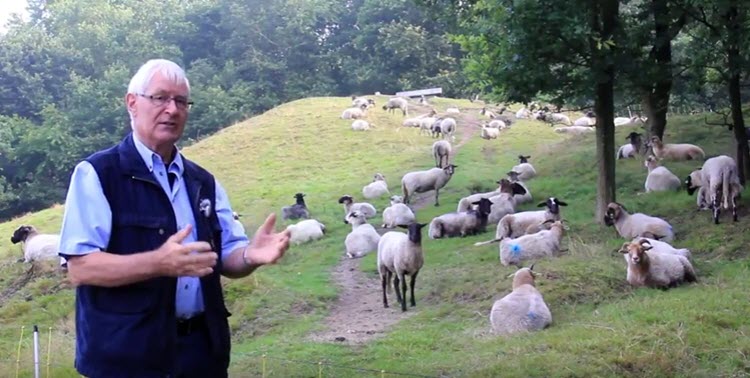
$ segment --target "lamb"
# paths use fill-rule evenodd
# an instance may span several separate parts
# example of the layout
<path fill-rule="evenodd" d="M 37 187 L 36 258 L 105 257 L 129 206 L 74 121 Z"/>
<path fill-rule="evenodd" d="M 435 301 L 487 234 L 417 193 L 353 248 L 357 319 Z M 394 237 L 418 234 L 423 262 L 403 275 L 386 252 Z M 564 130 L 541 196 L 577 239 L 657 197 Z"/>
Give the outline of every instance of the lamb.
<path fill-rule="evenodd" d="M 499 255 L 501 263 L 505 266 L 512 264 L 519 265 L 521 261 L 532 259 L 555 256 L 559 254 L 563 233 L 563 226 L 560 220 L 554 221 L 548 220 L 544 223 L 551 223 L 548 230 L 543 230 L 535 233 L 523 235 L 517 238 L 505 238 L 500 242 L 499 249 Z"/>
<path fill-rule="evenodd" d="M 707 199 L 713 212 L 714 223 L 719 225 L 719 217 L 722 203 L 725 209 L 729 208 L 730 202 L 732 207 L 733 221 L 738 221 L 737 208 L 737 199 L 740 195 L 743 189 L 739 180 L 737 164 L 733 158 L 723 155 L 706 160 L 701 169 L 691 172 L 685 181 L 688 194 L 691 195 L 699 186 L 704 192 L 699 194 L 698 204 L 700 208 L 701 200 L 701 194 L 706 197 L 703 201 Z"/>
<path fill-rule="evenodd" d="M 390 283 L 392 277 L 395 273 L 393 285 L 398 301 L 401 305 L 402 311 L 406 312 L 406 294 L 407 284 L 405 279 L 408 274 L 411 278 L 411 306 L 416 306 L 414 293 L 416 278 L 424 263 L 421 230 L 427 224 L 417 223 L 412 223 L 407 226 L 408 233 L 392 231 L 385 233 L 381 238 L 377 248 L 377 266 L 381 281 L 383 293 L 383 306 L 388 309 L 386 290 Z M 398 284 L 402 283 L 401 291 Z"/>
<path fill-rule="evenodd" d="M 326 228 L 324 224 L 314 219 L 307 219 L 291 225 L 286 226 L 286 230 L 290 230 L 290 243 L 297 245 L 322 238 L 325 234 Z"/>
<path fill-rule="evenodd" d="M 433 143 L 432 148 L 433 156 L 435 160 L 436 167 L 441 168 L 448 165 L 450 156 L 452 149 L 450 142 L 444 140 L 440 140 Z"/>
<path fill-rule="evenodd" d="M 648 170 L 648 174 L 644 185 L 646 192 L 675 190 L 679 191 L 681 187 L 681 180 L 664 166 L 659 166 L 659 163 L 654 156 L 650 156 L 645 160 L 644 165 Z"/>
<path fill-rule="evenodd" d="M 547 207 L 547 210 L 533 211 L 529 211 L 505 215 L 498 223 L 496 232 L 495 239 L 483 242 L 478 242 L 473 245 L 478 246 L 501 241 L 505 238 L 516 238 L 526 234 L 527 230 L 532 226 L 538 225 L 548 220 L 556 221 L 561 219 L 560 210 L 559 206 L 568 206 L 566 203 L 554 197 L 550 197 L 544 202 L 538 204 L 538 207 Z"/>
<path fill-rule="evenodd" d="M 625 138 L 630 140 L 630 143 L 622 145 L 618 150 L 616 157 L 616 159 L 630 158 L 634 158 L 638 152 L 640 153 L 642 141 L 641 138 L 642 134 L 636 132 L 632 132 Z"/>
<path fill-rule="evenodd" d="M 414 213 L 409 207 L 404 204 L 401 196 L 394 195 L 390 197 L 390 206 L 384 209 L 382 216 L 383 218 L 382 228 L 393 228 L 397 226 L 405 226 L 416 221 L 416 218 Z"/>
<path fill-rule="evenodd" d="M 370 218 L 374 217 L 377 213 L 376 208 L 371 204 L 364 202 L 358 203 L 354 203 L 353 197 L 349 195 L 345 195 L 339 198 L 338 203 L 343 204 L 345 212 L 345 215 L 355 211 L 362 214 L 366 218 Z"/>
<path fill-rule="evenodd" d="M 532 157 L 529 155 L 526 156 L 522 155 L 518 155 L 519 160 L 519 164 L 513 167 L 511 170 L 518 173 L 518 180 L 523 181 L 528 181 L 536 176 L 536 172 L 532 164 L 527 161 Z"/>
<path fill-rule="evenodd" d="M 518 184 L 522 188 L 524 193 L 521 193 L 521 189 L 515 193 L 513 197 L 516 203 L 517 204 L 521 204 L 528 203 L 533 201 L 533 197 L 525 183 L 519 179 L 519 173 L 515 171 L 510 171 L 506 173 L 508 180 L 512 183 Z"/>
<path fill-rule="evenodd" d="M 401 110 L 403 115 L 406 116 L 408 115 L 408 102 L 406 99 L 399 97 L 395 97 L 389 99 L 383 107 L 383 110 L 387 110 L 389 112 L 394 112 L 396 108 Z"/>
<path fill-rule="evenodd" d="M 345 243 L 346 256 L 350 258 L 357 258 L 362 257 L 373 251 L 377 250 L 379 241 L 381 237 L 372 225 L 368 223 L 365 216 L 361 212 L 354 211 L 346 215 L 344 222 L 352 225 L 352 230 L 345 238 Z"/>
<path fill-rule="evenodd" d="M 607 226 L 614 226 L 620 235 L 625 238 L 631 239 L 635 237 L 646 237 L 667 242 L 671 242 L 674 238 L 674 234 L 672 226 L 667 222 L 660 218 L 646 215 L 641 213 L 629 214 L 626 208 L 622 205 L 616 202 L 612 202 L 608 204 L 607 212 L 604 217 L 604 221 Z"/>
<path fill-rule="evenodd" d="M 499 135 L 499 129 L 495 128 L 492 128 L 486 125 L 483 125 L 481 131 L 481 135 L 480 133 L 481 138 L 488 140 L 493 139 L 497 139 Z"/>
<path fill-rule="evenodd" d="M 556 127 L 552 130 L 557 133 L 575 134 L 576 135 L 589 133 L 593 132 L 597 129 L 592 127 L 576 126 L 565 126 L 563 127 Z"/>
<path fill-rule="evenodd" d="M 517 182 L 512 182 L 506 179 L 502 179 L 497 182 L 500 186 L 499 188 L 500 194 L 489 198 L 492 203 L 491 211 L 488 217 L 488 223 L 496 225 L 506 215 L 515 213 L 518 202 L 515 197 L 525 195 L 525 187 Z"/>
<path fill-rule="evenodd" d="M 363 105 L 365 106 L 355 107 L 345 109 L 340 118 L 343 119 L 357 119 L 365 117 L 367 105 Z"/>
<path fill-rule="evenodd" d="M 286 206 L 282 207 L 282 219 L 297 219 L 302 218 L 309 219 L 309 212 L 306 206 L 304 199 L 305 194 L 301 193 L 296 193 L 294 197 L 296 198 L 296 202 L 294 205 Z"/>
<path fill-rule="evenodd" d="M 705 155 L 704 151 L 698 146 L 691 144 L 664 144 L 658 136 L 655 135 L 650 138 L 650 146 L 652 149 L 654 154 L 658 159 L 683 160 L 691 160 L 704 159 Z"/>
<path fill-rule="evenodd" d="M 40 234 L 34 226 L 28 225 L 22 225 L 15 230 L 10 240 L 14 245 L 23 241 L 24 263 L 58 258 L 58 251 L 60 239 L 60 234 Z"/>
<path fill-rule="evenodd" d="M 501 299 L 494 302 L 489 317 L 493 333 L 500 335 L 508 335 L 523 332 L 537 331 L 548 327 L 552 322 L 552 316 L 541 294 L 535 287 L 535 274 L 532 266 L 528 268 L 521 268 L 513 275 L 512 292 Z"/>
<path fill-rule="evenodd" d="M 652 251 L 652 246 L 645 239 L 638 242 L 631 242 L 623 244 L 620 252 L 626 255 L 627 265 L 627 280 L 630 285 L 637 287 L 645 286 L 648 287 L 665 289 L 678 286 L 684 282 L 696 282 L 697 278 L 696 274 L 691 264 L 687 258 L 678 254 L 659 253 Z"/>
<path fill-rule="evenodd" d="M 410 200 L 410 195 L 417 193 L 423 193 L 431 190 L 435 190 L 435 206 L 439 206 L 439 190 L 445 186 L 450 180 L 458 166 L 453 164 L 449 164 L 442 168 L 432 168 L 427 170 L 410 172 L 405 174 L 402 179 L 402 191 L 404 203 L 408 204 Z"/>
<path fill-rule="evenodd" d="M 384 175 L 380 173 L 376 173 L 373 178 L 372 182 L 364 186 L 362 190 L 363 196 L 368 199 L 378 198 L 382 196 L 390 193 L 387 186 Z"/>
<path fill-rule="evenodd" d="M 374 124 L 370 124 L 370 123 L 364 120 L 355 120 L 352 124 L 351 126 L 352 130 L 357 131 L 366 131 L 370 129 L 371 127 L 374 128 L 375 126 Z"/>
<path fill-rule="evenodd" d="M 652 252 L 672 254 L 683 256 L 689 260 L 692 256 L 691 251 L 686 248 L 681 248 L 679 249 L 674 247 L 670 244 L 665 242 L 650 238 L 637 237 L 631 240 L 632 243 L 642 243 L 643 240 L 647 241 L 652 247 Z M 625 256 L 626 260 L 627 262 L 627 256 Z"/>
<path fill-rule="evenodd" d="M 434 218 L 430 223 L 428 234 L 430 238 L 435 239 L 447 237 L 474 235 L 485 232 L 486 227 L 491 205 L 490 199 L 483 198 L 472 204 L 477 205 L 477 209 L 471 209 L 465 212 L 455 212 L 441 215 Z"/>

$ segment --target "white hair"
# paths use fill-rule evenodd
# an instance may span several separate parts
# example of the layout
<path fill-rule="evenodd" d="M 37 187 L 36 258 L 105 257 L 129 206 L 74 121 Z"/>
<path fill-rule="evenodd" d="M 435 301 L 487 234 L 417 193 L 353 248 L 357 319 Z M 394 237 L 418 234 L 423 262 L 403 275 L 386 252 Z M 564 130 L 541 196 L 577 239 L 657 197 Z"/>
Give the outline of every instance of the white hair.
<path fill-rule="evenodd" d="M 153 59 L 148 61 L 139 68 L 135 75 L 131 78 L 127 92 L 129 94 L 143 94 L 150 83 L 154 75 L 159 72 L 166 78 L 176 83 L 185 83 L 188 90 L 188 97 L 190 93 L 190 88 L 189 81 L 183 69 L 177 64 L 169 60 L 163 59 Z M 133 116 L 128 111 L 131 121 L 131 127 L 134 127 L 133 122 Z"/>

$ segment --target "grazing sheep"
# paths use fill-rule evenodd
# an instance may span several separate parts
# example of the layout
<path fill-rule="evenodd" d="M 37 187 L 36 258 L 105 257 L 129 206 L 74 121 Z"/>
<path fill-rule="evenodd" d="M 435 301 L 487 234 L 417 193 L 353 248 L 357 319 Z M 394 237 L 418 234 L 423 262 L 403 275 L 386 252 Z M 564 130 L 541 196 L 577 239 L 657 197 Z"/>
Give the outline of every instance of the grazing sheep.
<path fill-rule="evenodd" d="M 414 213 L 409 207 L 404 204 L 401 196 L 394 195 L 390 197 L 390 206 L 384 209 L 382 216 L 383 220 L 382 228 L 393 228 L 397 226 L 405 226 L 416 221 L 416 218 Z"/>
<path fill-rule="evenodd" d="M 486 125 L 483 125 L 481 131 L 480 137 L 487 140 L 493 139 L 497 139 L 499 135 L 499 129 L 495 128 L 492 128 Z"/>
<path fill-rule="evenodd" d="M 290 231 L 290 243 L 297 245 L 322 238 L 325 234 L 326 228 L 324 224 L 314 219 L 307 219 L 288 226 L 285 229 Z"/>
<path fill-rule="evenodd" d="M 521 187 L 525 193 L 521 193 L 521 191 L 516 192 L 513 197 L 517 204 L 521 204 L 528 203 L 533 201 L 533 197 L 531 193 L 525 183 L 519 179 L 519 173 L 515 171 L 510 171 L 506 173 L 508 179 L 511 183 L 515 183 L 521 186 Z"/>
<path fill-rule="evenodd" d="M 384 308 L 388 307 L 386 292 L 392 277 L 395 274 L 393 283 L 397 299 L 402 307 L 402 311 L 406 311 L 406 275 L 411 276 L 411 306 L 416 306 L 414 293 L 416 278 L 424 262 L 423 255 L 421 230 L 427 224 L 412 223 L 407 226 L 408 233 L 392 231 L 388 232 L 382 236 L 378 245 L 377 266 L 381 279 Z M 402 286 L 400 291 L 399 285 L 400 281 Z"/>
<path fill-rule="evenodd" d="M 692 160 L 703 159 L 705 155 L 704 151 L 698 146 L 691 144 L 664 144 L 658 136 L 655 135 L 651 137 L 649 145 L 652 149 L 655 156 L 660 159 L 678 160 L 676 161 L 685 160 Z"/>
<path fill-rule="evenodd" d="M 737 199 L 740 195 L 743 189 L 739 180 L 737 164 L 733 158 L 724 155 L 707 159 L 701 169 L 693 171 L 685 180 L 688 194 L 691 195 L 699 186 L 704 192 L 699 194 L 698 204 L 700 209 L 701 202 L 707 200 L 713 212 L 714 223 L 719 225 L 719 217 L 722 204 L 725 209 L 728 209 L 731 203 L 733 217 L 733 221 L 738 221 L 737 208 Z M 703 194 L 704 199 L 700 198 Z"/>
<path fill-rule="evenodd" d="M 494 302 L 489 317 L 493 333 L 500 335 L 509 335 L 521 332 L 537 331 L 548 327 L 552 322 L 552 316 L 541 294 L 535 287 L 535 274 L 532 266 L 528 268 L 521 268 L 513 275 L 512 292 L 501 299 Z"/>
<path fill-rule="evenodd" d="M 23 241 L 24 262 L 29 263 L 29 262 L 59 258 L 58 251 L 60 239 L 60 234 L 40 234 L 34 226 L 28 225 L 23 225 L 15 230 L 10 240 L 14 245 Z"/>
<path fill-rule="evenodd" d="M 644 185 L 646 192 L 659 191 L 665 191 L 672 190 L 679 191 L 681 187 L 681 180 L 664 166 L 660 166 L 658 161 L 654 156 L 650 156 L 645 160 L 644 165 L 648 170 L 648 174 Z"/>
<path fill-rule="evenodd" d="M 372 182 L 363 187 L 362 191 L 364 198 L 369 199 L 378 198 L 384 195 L 390 194 L 385 180 L 385 176 L 380 173 L 376 173 L 373 178 Z"/>
<path fill-rule="evenodd" d="M 531 118 L 531 113 L 526 107 L 520 109 L 515 113 L 515 117 L 518 119 L 527 119 Z"/>
<path fill-rule="evenodd" d="M 452 149 L 450 142 L 444 140 L 440 140 L 433 143 L 432 148 L 433 156 L 435 160 L 435 164 L 437 168 L 442 168 L 448 165 L 450 156 Z"/>
<path fill-rule="evenodd" d="M 604 221 L 607 226 L 614 226 L 620 235 L 624 238 L 631 239 L 637 237 L 645 237 L 670 242 L 674 239 L 674 234 L 672 226 L 667 222 L 660 218 L 646 215 L 641 213 L 629 214 L 626 208 L 622 205 L 616 202 L 612 202 L 608 204 L 607 212 L 604 217 Z"/>
<path fill-rule="evenodd" d="M 345 215 L 355 211 L 362 214 L 366 218 L 370 218 L 374 217 L 377 213 L 376 208 L 371 204 L 365 202 L 359 203 L 354 203 L 353 197 L 349 195 L 344 195 L 338 199 L 338 203 L 343 204 L 345 212 Z"/>
<path fill-rule="evenodd" d="M 522 184 L 505 179 L 498 180 L 500 194 L 489 198 L 492 203 L 491 210 L 488 219 L 488 223 L 495 225 L 506 215 L 515 213 L 518 202 L 516 198 L 519 196 L 523 196 L 527 193 L 525 188 Z"/>
<path fill-rule="evenodd" d="M 648 287 L 665 289 L 677 286 L 684 282 L 697 282 L 697 277 L 691 264 L 687 258 L 681 255 L 665 253 L 659 253 L 651 251 L 652 247 L 647 240 L 643 239 L 638 242 L 632 242 L 624 243 L 619 252 L 626 254 L 627 265 L 627 280 L 630 285 L 637 287 L 645 286 Z"/>
<path fill-rule="evenodd" d="M 430 223 L 428 234 L 430 238 L 435 239 L 446 237 L 453 237 L 458 236 L 463 237 L 485 232 L 488 216 L 491 210 L 491 201 L 485 197 L 472 204 L 477 205 L 477 209 L 471 209 L 465 212 L 455 212 L 441 215 L 434 218 Z"/>
<path fill-rule="evenodd" d="M 554 197 L 550 197 L 544 202 L 538 204 L 538 207 L 547 207 L 547 210 L 532 211 L 528 211 L 506 215 L 498 222 L 495 239 L 483 242 L 478 242 L 473 245 L 478 246 L 501 241 L 505 238 L 516 238 L 526 234 L 527 230 L 532 226 L 538 225 L 548 220 L 556 221 L 561 219 L 560 210 L 559 206 L 566 206 L 568 204 Z"/>
<path fill-rule="evenodd" d="M 640 153 L 642 142 L 641 138 L 642 134 L 636 132 L 632 132 L 625 138 L 630 140 L 630 143 L 622 145 L 618 150 L 616 157 L 616 159 L 631 158 L 635 158 L 636 154 Z"/>
<path fill-rule="evenodd" d="M 435 190 L 435 206 L 439 206 L 439 190 L 445 186 L 450 180 L 455 171 L 458 166 L 453 164 L 449 164 L 442 168 L 432 168 L 427 170 L 410 172 L 405 174 L 402 179 L 402 191 L 404 203 L 408 204 L 410 200 L 410 195 L 418 193 L 423 193 L 431 190 Z"/>
<path fill-rule="evenodd" d="M 561 133 L 572 134 L 576 135 L 590 133 L 595 132 L 596 128 L 591 127 L 577 126 L 566 126 L 562 127 L 556 127 L 552 130 L 557 133 Z"/>
<path fill-rule="evenodd" d="M 350 258 L 355 258 L 362 257 L 373 251 L 377 250 L 380 236 L 372 225 L 368 223 L 366 217 L 360 213 L 355 211 L 346 215 L 344 222 L 352 225 L 352 230 L 345 238 L 345 243 L 346 256 Z"/>
<path fill-rule="evenodd" d="M 301 193 L 296 193 L 294 197 L 296 198 L 296 203 L 293 205 L 282 207 L 282 219 L 297 219 L 302 218 L 309 219 L 309 212 L 306 206 L 304 199 L 305 194 Z"/>
<path fill-rule="evenodd" d="M 395 109 L 400 109 L 405 117 L 408 115 L 408 102 L 406 99 L 399 97 L 395 97 L 389 99 L 383 107 L 383 110 L 387 110 L 389 113 L 395 111 Z"/>
<path fill-rule="evenodd" d="M 370 123 L 364 120 L 355 120 L 352 124 L 351 126 L 352 130 L 357 131 L 366 131 L 370 129 L 371 127 L 374 128 L 375 126 L 374 124 L 370 124 Z"/>
<path fill-rule="evenodd" d="M 340 118 L 343 119 L 357 119 L 365 117 L 367 105 L 363 106 L 350 108 L 344 110 Z"/>
<path fill-rule="evenodd" d="M 518 173 L 518 180 L 523 181 L 528 181 L 536 176 L 536 172 L 532 164 L 527 161 L 532 157 L 529 155 L 526 156 L 522 155 L 518 155 L 519 160 L 519 164 L 514 166 L 511 170 Z"/>
<path fill-rule="evenodd" d="M 650 238 L 637 237 L 630 241 L 633 243 L 640 243 L 644 240 L 648 242 L 652 246 L 651 252 L 663 253 L 679 255 L 691 259 L 692 255 L 690 250 L 686 248 L 681 248 L 679 249 L 674 247 L 669 243 Z"/>
<path fill-rule="evenodd" d="M 560 220 L 554 221 L 548 220 L 544 223 L 551 223 L 548 230 L 546 229 L 530 234 L 523 235 L 517 238 L 505 238 L 500 242 L 499 249 L 499 255 L 501 263 L 505 266 L 510 265 L 519 265 L 521 261 L 555 256 L 559 253 L 563 234 L 563 226 Z"/>

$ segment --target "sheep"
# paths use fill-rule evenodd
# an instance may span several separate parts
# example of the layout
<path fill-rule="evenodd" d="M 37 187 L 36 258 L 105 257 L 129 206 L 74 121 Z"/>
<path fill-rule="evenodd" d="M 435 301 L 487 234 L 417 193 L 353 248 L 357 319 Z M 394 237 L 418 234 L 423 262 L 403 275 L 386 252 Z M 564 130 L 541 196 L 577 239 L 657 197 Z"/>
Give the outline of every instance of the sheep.
<path fill-rule="evenodd" d="M 374 128 L 375 126 L 374 124 L 370 124 L 370 123 L 364 120 L 355 120 L 352 124 L 351 126 L 352 130 L 357 131 L 366 131 L 370 129 L 371 127 Z"/>
<path fill-rule="evenodd" d="M 409 207 L 404 204 L 401 196 L 395 195 L 390 197 L 390 206 L 384 209 L 382 215 L 383 221 L 382 228 L 393 228 L 397 226 L 405 226 L 416 221 L 416 218 L 414 213 Z"/>
<path fill-rule="evenodd" d="M 563 233 L 563 226 L 560 220 L 554 221 L 548 220 L 544 223 L 551 223 L 548 230 L 543 230 L 535 233 L 523 235 L 517 238 L 505 238 L 500 242 L 499 249 L 499 256 L 501 263 L 505 266 L 512 265 L 519 265 L 521 261 L 532 259 L 555 256 L 559 254 Z"/>
<path fill-rule="evenodd" d="M 576 126 L 565 126 L 563 127 L 556 127 L 552 130 L 557 133 L 576 134 L 576 135 L 589 133 L 593 132 L 597 129 L 592 127 Z"/>
<path fill-rule="evenodd" d="M 370 218 L 374 217 L 377 213 L 376 208 L 372 204 L 364 202 L 354 203 L 353 197 L 349 195 L 344 195 L 338 199 L 338 203 L 343 204 L 345 212 L 345 215 L 355 211 L 360 213 L 366 218 Z"/>
<path fill-rule="evenodd" d="M 54 259 L 58 257 L 60 238 L 60 234 L 40 234 L 34 226 L 28 225 L 22 225 L 16 229 L 10 239 L 13 245 L 23 241 L 24 263 L 43 260 Z"/>
<path fill-rule="evenodd" d="M 519 164 L 514 166 L 511 170 L 518 173 L 518 180 L 523 181 L 528 181 L 536 176 L 536 172 L 532 164 L 527 161 L 532 157 L 529 155 L 526 156 L 522 155 L 518 155 Z"/>
<path fill-rule="evenodd" d="M 286 226 L 286 230 L 290 231 L 290 243 L 297 245 L 322 238 L 325 234 L 326 228 L 324 224 L 314 219 L 307 219 L 291 225 Z"/>
<path fill-rule="evenodd" d="M 618 127 L 621 126 L 628 126 L 646 123 L 647 119 L 646 117 L 633 116 L 631 117 L 618 117 L 614 118 L 614 126 Z"/>
<path fill-rule="evenodd" d="M 362 257 L 373 251 L 377 250 L 379 241 L 381 237 L 372 225 L 368 223 L 366 217 L 358 211 L 354 211 L 346 215 L 344 219 L 345 224 L 352 224 L 352 231 L 346 237 L 344 242 L 347 257 L 351 259 Z"/>
<path fill-rule="evenodd" d="M 481 138 L 488 140 L 493 139 L 497 139 L 499 135 L 499 129 L 495 128 L 492 128 L 486 125 L 483 125 L 481 131 L 481 135 L 480 133 Z"/>
<path fill-rule="evenodd" d="M 301 193 L 296 193 L 294 197 L 296 198 L 296 202 L 294 205 L 286 206 L 282 207 L 282 219 L 297 219 L 302 218 L 309 219 L 309 212 L 306 206 L 304 199 L 305 194 Z"/>
<path fill-rule="evenodd" d="M 482 127 L 487 127 L 500 130 L 507 129 L 511 128 L 510 127 L 506 122 L 500 119 L 493 119 L 492 121 L 483 124 Z"/>
<path fill-rule="evenodd" d="M 569 118 L 569 117 L 563 114 L 557 113 L 549 113 L 542 111 L 536 114 L 536 119 L 549 123 L 553 125 L 558 124 L 564 124 L 572 127 L 572 123 Z"/>
<path fill-rule="evenodd" d="M 411 294 L 411 306 L 416 306 L 414 293 L 416 278 L 424 262 L 423 255 L 421 230 L 427 224 L 417 223 L 412 223 L 406 226 L 408 233 L 393 231 L 385 233 L 379 241 L 377 249 L 377 267 L 381 280 L 383 295 L 383 306 L 388 309 L 386 292 L 392 277 L 395 273 L 393 285 L 398 301 L 401 305 L 402 311 L 406 312 L 406 296 L 407 284 L 405 279 L 408 274 L 411 278 L 410 290 Z M 399 283 L 403 284 L 399 291 Z"/>
<path fill-rule="evenodd" d="M 664 144 L 658 136 L 654 135 L 650 139 L 649 145 L 652 149 L 654 154 L 658 159 L 683 160 L 691 160 L 704 159 L 705 155 L 704 151 L 698 146 L 691 144 Z"/>
<path fill-rule="evenodd" d="M 650 156 L 645 160 L 644 165 L 648 170 L 648 174 L 644 185 L 646 192 L 675 190 L 680 191 L 682 183 L 681 180 L 664 166 L 660 166 L 658 161 L 654 156 Z"/>
<path fill-rule="evenodd" d="M 434 128 L 436 124 L 439 128 L 443 138 L 450 137 L 454 135 L 456 128 L 456 119 L 448 117 L 443 119 L 438 118 L 438 119 L 433 126 L 433 136 L 436 136 L 434 132 L 435 130 Z"/>
<path fill-rule="evenodd" d="M 640 154 L 642 141 L 641 138 L 642 134 L 636 132 L 632 132 L 625 138 L 631 141 L 629 142 L 631 143 L 622 145 L 618 150 L 616 157 L 616 159 L 630 158 L 634 158 L 638 152 Z"/>
<path fill-rule="evenodd" d="M 436 111 L 433 109 L 428 113 L 424 114 L 411 118 L 405 119 L 402 124 L 403 126 L 410 127 L 420 127 L 421 123 L 422 120 L 433 116 L 436 115 Z"/>
<path fill-rule="evenodd" d="M 446 109 L 446 113 L 449 113 L 456 114 L 460 113 L 460 109 L 456 107 L 450 107 Z"/>
<path fill-rule="evenodd" d="M 486 107 L 484 107 L 480 110 L 480 114 L 484 115 L 490 118 L 491 119 L 493 119 L 497 117 L 496 113 L 486 109 Z"/>
<path fill-rule="evenodd" d="M 648 287 L 665 289 L 677 286 L 684 282 L 697 282 L 697 277 L 692 265 L 686 257 L 675 254 L 652 252 L 652 247 L 647 240 L 643 239 L 638 242 L 634 242 L 624 243 L 619 252 L 626 254 L 627 266 L 627 282 L 634 287 L 639 287 L 644 286 Z"/>
<path fill-rule="evenodd" d="M 420 128 L 419 133 L 421 136 L 426 131 L 428 135 L 432 134 L 432 126 L 437 122 L 438 118 L 432 117 L 426 117 L 422 119 L 421 118 L 419 125 Z"/>
<path fill-rule="evenodd" d="M 344 110 L 340 118 L 343 119 L 357 119 L 365 117 L 367 105 L 362 105 L 364 106 L 348 108 Z"/>
<path fill-rule="evenodd" d="M 450 142 L 444 140 L 440 140 L 433 143 L 432 148 L 433 156 L 435 160 L 435 164 L 437 168 L 441 168 L 445 166 L 449 163 L 449 159 L 452 149 Z"/>
<path fill-rule="evenodd" d="M 519 173 L 515 171 L 510 171 L 506 173 L 509 182 L 518 184 L 523 189 L 516 192 L 513 196 L 516 204 L 521 204 L 528 203 L 533 201 L 533 197 L 531 193 L 525 183 L 519 179 Z M 523 191 L 525 193 L 520 193 Z"/>
<path fill-rule="evenodd" d="M 471 203 L 478 201 L 482 198 L 490 198 L 498 195 L 501 193 L 499 185 L 497 189 L 489 192 L 485 192 L 475 193 L 468 196 L 460 199 L 456 211 L 459 212 L 468 211 L 471 207 Z M 497 181 L 498 185 L 501 181 Z"/>
<path fill-rule="evenodd" d="M 592 127 L 596 125 L 596 118 L 593 112 L 587 112 L 584 116 L 577 119 L 573 122 L 573 126 L 581 126 Z"/>
<path fill-rule="evenodd" d="M 478 242 L 473 245 L 478 246 L 501 241 L 505 238 L 516 238 L 526 234 L 527 230 L 534 225 L 538 225 L 548 220 L 556 221 L 561 219 L 560 210 L 559 206 L 568 206 L 566 203 L 554 197 L 549 197 L 546 201 L 538 204 L 537 207 L 547 207 L 547 210 L 532 211 L 528 211 L 506 215 L 500 219 L 497 225 L 495 239 L 483 242 Z"/>
<path fill-rule="evenodd" d="M 352 95 L 352 107 L 360 108 L 364 106 L 365 107 L 370 107 L 375 105 L 375 100 L 364 97 L 359 97 Z"/>
<path fill-rule="evenodd" d="M 508 335 L 523 332 L 537 331 L 546 328 L 551 325 L 552 321 L 551 313 L 542 296 L 535 286 L 535 274 L 532 266 L 528 268 L 521 268 L 513 274 L 512 292 L 494 303 L 489 316 L 492 332 L 499 335 Z"/>
<path fill-rule="evenodd" d="M 524 186 L 516 182 L 512 182 L 506 179 L 502 179 L 498 181 L 500 193 L 489 198 L 492 203 L 490 213 L 488 217 L 488 223 L 496 225 L 505 215 L 515 213 L 518 202 L 515 198 L 520 195 L 523 196 L 526 192 Z"/>
<path fill-rule="evenodd" d="M 399 97 L 390 98 L 383 106 L 383 110 L 387 110 L 389 112 L 394 112 L 396 108 L 401 110 L 403 115 L 406 116 L 408 115 L 408 102 L 406 99 Z"/>
<path fill-rule="evenodd" d="M 690 250 L 686 248 L 681 248 L 679 249 L 674 247 L 669 243 L 650 238 L 636 237 L 631 240 L 632 243 L 638 243 L 645 239 L 652 247 L 652 252 L 672 254 L 683 256 L 687 258 L 687 259 L 691 259 L 692 255 Z"/>
<path fill-rule="evenodd" d="M 434 218 L 430 223 L 428 234 L 430 238 L 435 239 L 447 237 L 474 235 L 485 232 L 489 214 L 491 210 L 491 201 L 486 198 L 482 198 L 472 204 L 477 205 L 477 209 L 471 209 L 465 212 L 455 212 L 441 215 Z"/>
<path fill-rule="evenodd" d="M 384 175 L 380 173 L 376 173 L 373 178 L 372 182 L 364 186 L 362 190 L 363 196 L 367 199 L 379 198 L 384 195 L 390 194 L 388 189 L 386 180 Z"/>
<path fill-rule="evenodd" d="M 667 242 L 671 242 L 674 238 L 674 234 L 672 226 L 667 222 L 660 218 L 646 215 L 641 213 L 629 214 L 626 208 L 622 205 L 616 202 L 612 202 L 608 204 L 607 211 L 604 217 L 604 221 L 607 226 L 614 226 L 619 234 L 625 238 L 631 239 L 635 237 L 646 237 Z"/>
<path fill-rule="evenodd" d="M 733 158 L 724 155 L 707 159 L 701 169 L 691 172 L 685 181 L 688 194 L 691 195 L 699 187 L 704 190 L 699 195 L 698 203 L 700 208 L 701 202 L 707 200 L 713 212 L 714 223 L 719 225 L 719 217 L 722 203 L 725 209 L 729 208 L 730 202 L 732 207 L 733 221 L 738 221 L 737 208 L 737 199 L 744 188 L 739 181 L 737 164 Z M 702 194 L 705 199 L 700 199 Z"/>
<path fill-rule="evenodd" d="M 450 180 L 458 166 L 453 164 L 449 164 L 442 168 L 432 168 L 427 170 L 410 172 L 405 174 L 402 179 L 402 192 L 405 204 L 410 203 L 410 195 L 417 193 L 423 193 L 431 190 L 435 190 L 435 206 L 439 206 L 439 190 L 445 186 Z"/>
<path fill-rule="evenodd" d="M 515 117 L 518 119 L 526 119 L 531 118 L 531 113 L 526 107 L 520 109 L 515 113 Z"/>

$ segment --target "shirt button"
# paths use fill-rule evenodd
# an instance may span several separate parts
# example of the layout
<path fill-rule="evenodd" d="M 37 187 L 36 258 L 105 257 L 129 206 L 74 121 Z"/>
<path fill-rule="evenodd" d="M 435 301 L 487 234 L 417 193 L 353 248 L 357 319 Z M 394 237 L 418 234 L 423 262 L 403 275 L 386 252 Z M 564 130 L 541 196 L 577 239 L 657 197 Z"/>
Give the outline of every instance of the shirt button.
<path fill-rule="evenodd" d="M 159 174 L 160 176 L 164 176 L 164 172 L 160 172 Z"/>
<path fill-rule="evenodd" d="M 184 288 L 186 289 L 184 290 L 188 290 L 189 289 L 189 285 L 187 283 Z"/>
<path fill-rule="evenodd" d="M 159 229 L 158 231 L 159 235 L 163 235 L 165 231 L 163 230 L 165 229 Z"/>

